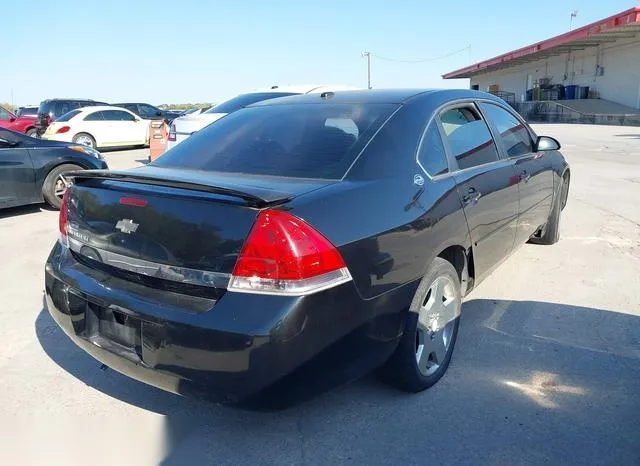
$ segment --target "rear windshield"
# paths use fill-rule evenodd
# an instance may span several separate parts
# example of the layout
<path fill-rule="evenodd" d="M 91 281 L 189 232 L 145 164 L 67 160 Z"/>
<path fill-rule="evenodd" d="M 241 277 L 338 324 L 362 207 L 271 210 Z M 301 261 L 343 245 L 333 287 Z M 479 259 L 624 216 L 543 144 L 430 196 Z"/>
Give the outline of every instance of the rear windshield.
<path fill-rule="evenodd" d="M 398 106 L 394 104 L 320 104 L 279 105 L 250 107 L 237 111 L 204 128 L 153 162 L 153 166 L 203 170 L 207 171 L 306 178 L 337 179 L 342 178 L 363 147 Z"/>
<path fill-rule="evenodd" d="M 231 113 L 251 104 L 258 102 L 275 98 L 296 95 L 296 93 L 284 92 L 264 92 L 262 93 L 252 93 L 240 95 L 222 103 L 206 111 L 205 113 Z"/>
<path fill-rule="evenodd" d="M 57 118 L 56 117 L 56 122 L 64 122 L 68 121 L 72 118 L 81 113 L 81 110 L 73 110 L 64 114 Z"/>

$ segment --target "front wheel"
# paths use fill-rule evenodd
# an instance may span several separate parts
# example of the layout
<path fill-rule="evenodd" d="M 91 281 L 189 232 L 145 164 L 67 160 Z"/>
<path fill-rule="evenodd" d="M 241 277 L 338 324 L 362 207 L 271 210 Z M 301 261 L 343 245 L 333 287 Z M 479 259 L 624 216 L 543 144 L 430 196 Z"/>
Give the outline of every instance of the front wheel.
<path fill-rule="evenodd" d="M 64 175 L 69 172 L 80 170 L 83 168 L 73 164 L 63 164 L 51 170 L 45 179 L 42 190 L 43 196 L 47 204 L 55 209 L 59 209 L 61 205 L 64 194 L 69 185 Z"/>
<path fill-rule="evenodd" d="M 36 138 L 37 136 L 37 130 L 34 128 L 30 128 L 26 133 L 27 136 L 29 137 Z"/>
<path fill-rule="evenodd" d="M 560 228 L 561 214 L 564 207 L 566 205 L 568 193 L 568 185 L 567 180 L 563 178 L 558 188 L 558 192 L 554 197 L 553 206 L 549 215 L 548 221 L 546 222 L 538 236 L 534 236 L 528 241 L 533 244 L 550 245 L 557 243 L 560 237 Z"/>
<path fill-rule="evenodd" d="M 457 337 L 461 310 L 462 296 L 459 276 L 452 264 L 439 257 L 434 260 L 420 284 L 412 301 L 406 323 L 403 337 L 394 353 L 381 370 L 380 374 L 384 380 L 402 390 L 410 392 L 420 392 L 432 386 L 444 375 L 450 362 Z"/>

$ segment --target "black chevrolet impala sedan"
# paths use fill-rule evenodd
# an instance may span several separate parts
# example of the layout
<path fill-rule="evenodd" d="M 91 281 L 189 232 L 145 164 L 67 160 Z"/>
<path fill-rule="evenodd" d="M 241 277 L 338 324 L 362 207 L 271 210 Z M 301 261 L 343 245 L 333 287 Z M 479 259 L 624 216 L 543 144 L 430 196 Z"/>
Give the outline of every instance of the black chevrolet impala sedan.
<path fill-rule="evenodd" d="M 463 297 L 524 243 L 553 244 L 559 239 L 560 216 L 566 202 L 571 173 L 555 139 L 537 135 L 505 102 L 487 93 L 464 90 L 366 90 L 280 98 L 248 107 L 215 122 L 147 166 L 125 171 L 89 171 L 76 173 L 59 215 L 60 237 L 46 263 L 46 299 L 49 312 L 68 336 L 94 358 L 126 375 L 175 393 L 204 392 L 229 401 L 247 400 L 301 374 L 352 379 L 374 369 L 387 381 L 405 391 L 420 392 L 441 379 L 450 362 L 458 333 Z"/>

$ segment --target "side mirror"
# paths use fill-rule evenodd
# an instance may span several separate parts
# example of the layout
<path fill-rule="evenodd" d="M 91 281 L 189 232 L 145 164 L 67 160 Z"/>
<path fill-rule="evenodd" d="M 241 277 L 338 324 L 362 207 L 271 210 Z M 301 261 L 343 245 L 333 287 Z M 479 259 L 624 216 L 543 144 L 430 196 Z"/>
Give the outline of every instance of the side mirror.
<path fill-rule="evenodd" d="M 11 116 L 9 119 L 9 122 L 13 122 L 16 121 L 17 118 L 15 116 Z"/>
<path fill-rule="evenodd" d="M 157 111 L 159 112 L 156 112 L 156 116 L 162 116 L 163 115 L 161 111 Z"/>
<path fill-rule="evenodd" d="M 560 143 L 555 139 L 551 137 L 545 136 L 540 136 L 537 140 L 535 149 L 538 151 L 548 151 L 559 150 L 561 147 Z"/>

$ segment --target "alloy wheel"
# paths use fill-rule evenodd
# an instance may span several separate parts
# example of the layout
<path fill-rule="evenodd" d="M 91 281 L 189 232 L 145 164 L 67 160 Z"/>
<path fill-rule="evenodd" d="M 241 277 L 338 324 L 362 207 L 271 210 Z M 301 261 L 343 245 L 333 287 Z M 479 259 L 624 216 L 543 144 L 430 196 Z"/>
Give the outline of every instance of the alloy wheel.
<path fill-rule="evenodd" d="M 447 276 L 442 275 L 435 278 L 422 301 L 419 311 L 416 339 L 416 362 L 421 373 L 425 376 L 429 376 L 436 372 L 447 356 L 452 340 L 456 318 L 459 317 L 460 309 L 459 299 L 456 295 L 454 282 Z"/>

